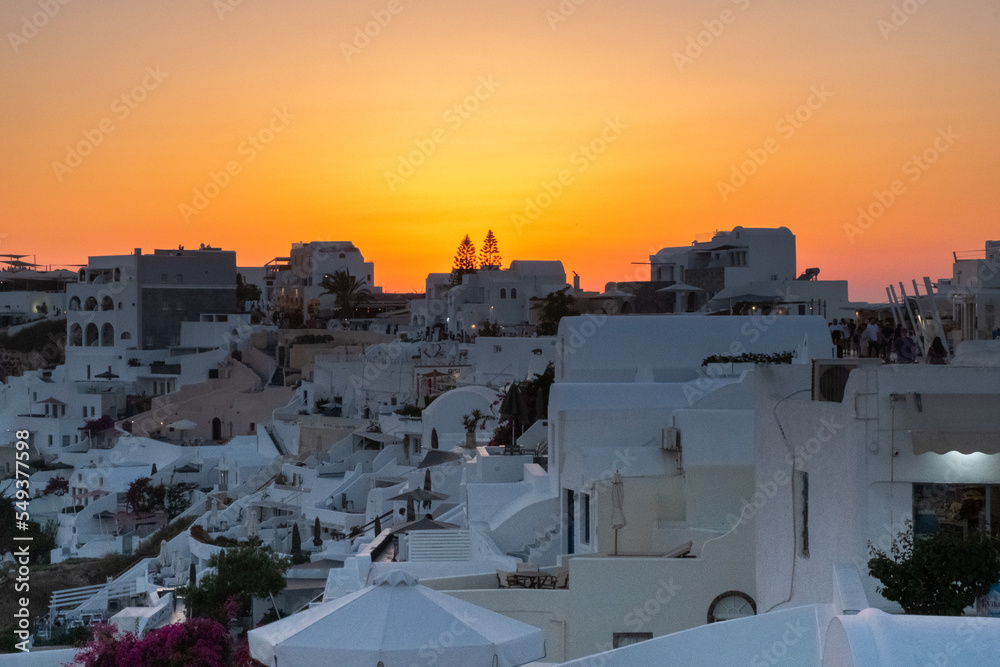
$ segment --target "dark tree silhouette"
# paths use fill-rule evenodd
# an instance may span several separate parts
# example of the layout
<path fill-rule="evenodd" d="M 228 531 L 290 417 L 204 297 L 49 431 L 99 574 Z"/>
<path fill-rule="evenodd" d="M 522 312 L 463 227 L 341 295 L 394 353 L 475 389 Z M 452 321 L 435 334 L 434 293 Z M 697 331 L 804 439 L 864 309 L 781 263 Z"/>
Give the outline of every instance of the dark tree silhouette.
<path fill-rule="evenodd" d="M 569 285 L 555 292 L 550 293 L 543 299 L 532 306 L 540 311 L 537 327 L 537 334 L 549 336 L 557 333 L 559 323 L 562 317 L 575 315 L 579 314 L 575 307 L 574 297 L 569 292 Z"/>
<path fill-rule="evenodd" d="M 480 267 L 493 266 L 500 270 L 502 259 L 498 247 L 498 241 L 490 228 L 483 242 L 480 253 Z"/>
<path fill-rule="evenodd" d="M 337 316 L 342 317 L 352 317 L 357 307 L 369 300 L 370 292 L 365 286 L 365 279 L 358 280 L 346 270 L 339 270 L 330 275 L 325 275 L 319 286 L 324 289 L 323 294 L 331 294 L 336 297 L 337 305 Z"/>
<path fill-rule="evenodd" d="M 452 283 L 455 285 L 461 284 L 463 274 L 476 273 L 476 249 L 474 245 L 471 241 L 468 234 L 466 234 L 459 246 L 454 261 L 454 266 L 452 272 Z"/>

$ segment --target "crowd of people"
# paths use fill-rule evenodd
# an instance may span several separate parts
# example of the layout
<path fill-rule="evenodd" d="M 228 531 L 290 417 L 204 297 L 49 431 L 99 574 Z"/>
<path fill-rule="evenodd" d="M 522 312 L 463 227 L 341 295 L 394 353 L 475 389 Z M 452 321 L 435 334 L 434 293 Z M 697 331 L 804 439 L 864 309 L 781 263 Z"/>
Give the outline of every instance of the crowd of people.
<path fill-rule="evenodd" d="M 917 362 L 920 355 L 920 348 L 908 329 L 888 319 L 881 321 L 872 316 L 867 323 L 859 320 L 833 319 L 829 326 L 832 339 L 837 351 L 837 358 L 848 356 L 868 358 L 880 358 L 887 363 L 913 364 Z M 939 365 L 947 363 L 948 353 L 940 337 L 935 337 L 923 358 L 924 363 Z"/>

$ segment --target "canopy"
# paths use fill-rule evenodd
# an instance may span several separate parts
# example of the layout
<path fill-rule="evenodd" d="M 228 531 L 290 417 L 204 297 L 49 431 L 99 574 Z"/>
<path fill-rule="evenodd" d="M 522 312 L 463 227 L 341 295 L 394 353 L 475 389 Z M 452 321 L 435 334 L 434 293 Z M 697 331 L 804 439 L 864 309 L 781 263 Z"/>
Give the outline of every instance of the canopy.
<path fill-rule="evenodd" d="M 419 501 L 424 501 L 443 500 L 449 498 L 449 495 L 420 488 L 416 488 L 403 493 L 388 499 L 391 501 L 406 501 L 410 500 Z"/>
<path fill-rule="evenodd" d="M 420 585 L 411 574 L 395 570 L 375 580 L 373 585 L 253 630 L 248 635 L 251 655 L 269 667 L 292 665 L 327 665 L 372 667 L 381 661 L 385 667 L 405 667 L 414 663 L 422 664 L 432 655 L 436 667 L 460 667 L 483 666 L 514 667 L 544 658 L 544 634 L 542 630 Z"/>
<path fill-rule="evenodd" d="M 182 419 L 171 423 L 167 426 L 172 429 L 181 431 L 185 430 L 189 430 L 194 428 L 198 425 L 196 423 L 188 419 Z"/>
<path fill-rule="evenodd" d="M 681 292 L 704 291 L 702 288 L 697 287 L 687 284 L 681 282 L 677 282 L 667 287 L 656 290 L 658 292 Z"/>
<path fill-rule="evenodd" d="M 423 459 L 416 468 L 421 469 L 454 461 L 461 461 L 465 458 L 461 453 L 430 449 L 427 452 Z"/>

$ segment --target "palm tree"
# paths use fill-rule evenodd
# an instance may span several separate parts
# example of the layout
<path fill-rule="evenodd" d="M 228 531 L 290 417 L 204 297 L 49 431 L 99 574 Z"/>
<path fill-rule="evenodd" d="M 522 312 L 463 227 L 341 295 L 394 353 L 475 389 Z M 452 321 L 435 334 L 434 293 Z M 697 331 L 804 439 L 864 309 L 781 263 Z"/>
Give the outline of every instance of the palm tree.
<path fill-rule="evenodd" d="M 340 317 L 347 317 L 354 314 L 356 308 L 369 299 L 370 293 L 365 286 L 365 279 L 358 280 L 346 270 L 336 270 L 332 275 L 325 275 L 319 286 L 324 289 L 323 294 L 331 294 L 335 296 L 338 308 L 337 312 Z"/>

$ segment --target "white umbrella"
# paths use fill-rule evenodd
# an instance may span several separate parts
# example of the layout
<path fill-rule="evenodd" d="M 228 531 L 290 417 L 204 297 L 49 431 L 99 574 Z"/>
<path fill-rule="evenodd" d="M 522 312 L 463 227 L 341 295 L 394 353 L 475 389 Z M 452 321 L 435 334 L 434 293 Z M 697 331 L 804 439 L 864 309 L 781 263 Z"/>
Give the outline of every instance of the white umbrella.
<path fill-rule="evenodd" d="M 624 483 L 620 472 L 616 471 L 612 479 L 611 487 L 612 505 L 612 526 L 615 532 L 615 555 L 618 555 L 618 530 L 626 526 L 627 522 L 624 512 Z"/>
<path fill-rule="evenodd" d="M 542 630 L 418 584 L 411 574 L 395 570 L 376 580 L 373 585 L 251 631 L 248 636 L 251 655 L 269 667 L 312 664 L 316 665 L 335 664 L 339 667 L 372 667 L 380 662 L 386 667 L 433 663 L 436 667 L 516 667 L 545 657 L 544 634 Z"/>
<path fill-rule="evenodd" d="M 183 419 L 176 421 L 169 424 L 169 428 L 180 431 L 189 430 L 194 428 L 198 425 L 196 423 L 188 419 Z"/>

